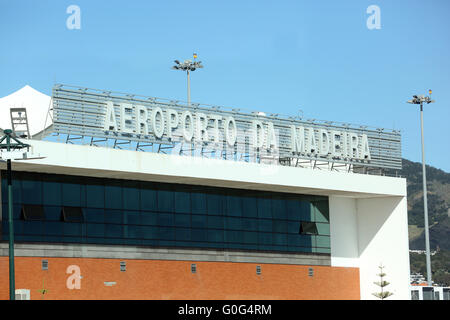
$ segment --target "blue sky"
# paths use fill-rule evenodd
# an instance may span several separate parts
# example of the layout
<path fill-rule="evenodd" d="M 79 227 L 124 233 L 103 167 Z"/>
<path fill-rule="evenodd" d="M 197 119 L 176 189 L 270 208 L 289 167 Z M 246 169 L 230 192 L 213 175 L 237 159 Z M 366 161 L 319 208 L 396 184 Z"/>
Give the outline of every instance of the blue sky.
<path fill-rule="evenodd" d="M 197 102 L 297 116 L 299 108 L 305 117 L 402 130 L 402 157 L 421 162 L 419 107 L 404 103 L 414 94 L 426 94 L 431 87 L 436 103 L 425 107 L 425 142 L 427 163 L 450 173 L 450 129 L 450 18 L 450 0 L 408 0 L 282 1 L 252 0 L 202 1 L 101 1 L 63 0 L 15 1 L 0 0 L 0 98 L 28 84 L 40 91 L 50 95 L 54 82 L 186 101 L 186 74 L 170 69 L 174 59 L 189 59 L 195 51 L 205 66 L 191 75 L 191 100 Z M 71 30 L 66 27 L 67 7 L 73 4 L 79 6 L 81 13 L 81 30 Z M 368 30 L 366 23 L 370 15 L 365 10 L 371 5 L 378 5 L 381 15 L 381 29 Z"/>

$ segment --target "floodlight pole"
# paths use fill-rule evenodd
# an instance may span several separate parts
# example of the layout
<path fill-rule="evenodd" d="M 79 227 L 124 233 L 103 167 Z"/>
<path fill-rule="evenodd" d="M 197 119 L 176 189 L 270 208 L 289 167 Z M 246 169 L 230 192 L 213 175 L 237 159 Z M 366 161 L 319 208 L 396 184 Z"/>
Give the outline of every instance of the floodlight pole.
<path fill-rule="evenodd" d="M 427 278 L 427 282 L 428 286 L 432 286 L 432 281 L 431 260 L 430 253 L 429 230 L 428 213 L 427 198 L 426 167 L 425 160 L 424 137 L 423 112 L 423 104 L 424 102 L 428 104 L 434 102 L 434 100 L 431 100 L 431 95 L 432 91 L 430 89 L 429 92 L 430 96 L 420 96 L 414 95 L 412 100 L 409 100 L 408 103 L 415 104 L 419 104 L 420 106 L 421 135 L 422 159 L 423 188 L 424 206 L 424 220 L 425 238 L 426 258 Z"/>
<path fill-rule="evenodd" d="M 424 206 L 424 212 L 425 234 L 426 256 L 427 280 L 428 286 L 432 286 L 431 264 L 430 251 L 429 234 L 429 230 L 427 198 L 426 170 L 425 159 L 424 139 L 423 120 L 423 101 L 421 101 L 420 106 L 421 131 L 422 158 L 422 162 L 423 184 Z"/>
<path fill-rule="evenodd" d="M 188 106 L 192 105 L 191 104 L 190 99 L 190 72 L 188 68 L 187 73 L 187 98 Z"/>
<path fill-rule="evenodd" d="M 177 60 L 174 60 L 175 64 L 172 68 L 172 69 L 185 71 L 187 72 L 187 102 L 189 107 L 191 105 L 190 92 L 190 71 L 194 71 L 198 68 L 203 68 L 203 66 L 200 61 L 196 61 L 197 55 L 196 53 L 193 54 L 194 60 L 195 61 L 187 60 L 183 61 L 185 62 L 181 62 Z"/>
<path fill-rule="evenodd" d="M 7 160 L 7 171 L 8 205 L 9 232 L 9 282 L 10 300 L 15 300 L 15 279 L 14 256 L 14 237 L 13 214 L 12 184 L 12 177 L 11 160 L 9 157 Z M 21 143 L 16 138 L 11 136 L 13 130 L 9 129 L 3 130 L 4 136 L 0 139 L 0 149 L 5 149 L 9 152 L 11 149 L 18 149 L 27 148 L 31 145 Z M 11 144 L 11 137 L 16 143 Z M 5 140 L 6 138 L 6 144 L 1 144 Z"/>

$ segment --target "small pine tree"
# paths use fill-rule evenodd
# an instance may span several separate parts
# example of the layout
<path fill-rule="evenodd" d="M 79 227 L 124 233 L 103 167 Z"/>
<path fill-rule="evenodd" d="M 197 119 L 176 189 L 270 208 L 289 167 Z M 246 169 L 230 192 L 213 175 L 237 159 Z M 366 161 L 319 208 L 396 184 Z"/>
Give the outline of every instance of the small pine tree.
<path fill-rule="evenodd" d="M 384 291 L 384 287 L 386 287 L 390 283 L 382 279 L 387 275 L 383 272 L 384 265 L 380 264 L 379 269 L 380 269 L 380 273 L 377 275 L 380 277 L 380 281 L 378 282 L 374 282 L 374 284 L 375 284 L 381 288 L 381 292 L 373 293 L 374 296 L 382 300 L 386 299 L 387 298 L 392 295 L 393 295 L 393 293 L 388 291 Z"/>

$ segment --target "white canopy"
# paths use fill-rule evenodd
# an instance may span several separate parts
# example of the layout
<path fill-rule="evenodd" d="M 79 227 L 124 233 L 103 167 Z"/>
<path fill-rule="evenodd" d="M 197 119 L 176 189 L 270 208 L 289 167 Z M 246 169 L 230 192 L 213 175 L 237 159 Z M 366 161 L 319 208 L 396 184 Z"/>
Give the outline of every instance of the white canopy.
<path fill-rule="evenodd" d="M 12 129 L 11 117 L 10 112 L 10 108 L 26 108 L 28 123 L 30 134 L 32 136 L 44 130 L 44 125 L 47 127 L 52 124 L 51 118 L 47 116 L 51 102 L 51 97 L 38 91 L 27 85 L 22 88 L 7 96 L 0 98 L 0 129 Z"/>

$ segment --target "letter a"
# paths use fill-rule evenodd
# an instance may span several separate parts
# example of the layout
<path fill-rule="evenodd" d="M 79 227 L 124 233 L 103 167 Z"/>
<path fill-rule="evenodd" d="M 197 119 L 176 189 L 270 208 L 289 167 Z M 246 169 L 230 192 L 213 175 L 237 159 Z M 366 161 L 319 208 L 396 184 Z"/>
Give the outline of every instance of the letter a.
<path fill-rule="evenodd" d="M 377 29 L 381 29 L 381 19 L 380 8 L 376 5 L 371 5 L 367 8 L 366 13 L 369 14 L 373 13 L 372 15 L 368 17 L 366 24 L 368 29 L 370 30 Z"/>
<path fill-rule="evenodd" d="M 69 265 L 66 271 L 67 274 L 71 274 L 67 279 L 66 284 L 67 288 L 71 290 L 74 289 L 81 289 L 81 276 L 80 267 L 76 265 Z"/>
<path fill-rule="evenodd" d="M 81 29 L 81 11 L 79 6 L 75 5 L 69 5 L 71 6 L 67 7 L 66 13 L 71 15 L 67 18 L 66 23 L 67 28 L 70 30 L 77 29 Z"/>

